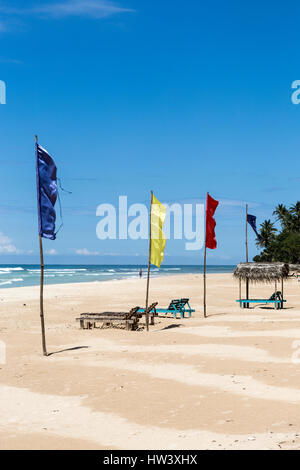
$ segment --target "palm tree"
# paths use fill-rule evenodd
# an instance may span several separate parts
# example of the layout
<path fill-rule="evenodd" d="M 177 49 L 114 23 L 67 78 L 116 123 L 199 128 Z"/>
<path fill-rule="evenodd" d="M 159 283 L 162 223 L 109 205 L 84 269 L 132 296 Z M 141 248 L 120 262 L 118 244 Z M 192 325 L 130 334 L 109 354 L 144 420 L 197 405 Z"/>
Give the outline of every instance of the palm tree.
<path fill-rule="evenodd" d="M 271 220 L 265 220 L 260 226 L 260 237 L 257 241 L 257 245 L 261 247 L 266 249 L 270 246 L 271 242 L 275 240 L 275 234 L 278 230 L 274 227 L 274 223 L 271 222 Z"/>
<path fill-rule="evenodd" d="M 263 249 L 261 253 L 255 257 L 255 261 L 271 261 L 290 262 L 295 263 L 300 262 L 300 201 L 298 201 L 288 209 L 284 204 L 279 204 L 273 213 L 276 217 L 276 222 L 280 222 L 281 228 L 276 235 L 277 230 L 274 225 L 270 220 L 265 220 L 260 227 L 260 235 L 256 242 L 257 246 Z"/>
<path fill-rule="evenodd" d="M 293 223 L 291 227 L 291 231 L 295 232 L 299 232 L 300 230 L 300 201 L 297 201 L 296 204 L 292 205 L 289 212 L 290 212 Z"/>
<path fill-rule="evenodd" d="M 296 204 L 292 205 L 290 208 L 290 213 L 298 217 L 299 219 L 300 217 L 300 201 L 297 201 Z"/>
<path fill-rule="evenodd" d="M 279 204 L 276 208 L 273 213 L 276 217 L 276 221 L 279 221 L 283 229 L 287 227 L 289 220 L 289 215 L 290 215 L 288 210 L 284 204 Z"/>

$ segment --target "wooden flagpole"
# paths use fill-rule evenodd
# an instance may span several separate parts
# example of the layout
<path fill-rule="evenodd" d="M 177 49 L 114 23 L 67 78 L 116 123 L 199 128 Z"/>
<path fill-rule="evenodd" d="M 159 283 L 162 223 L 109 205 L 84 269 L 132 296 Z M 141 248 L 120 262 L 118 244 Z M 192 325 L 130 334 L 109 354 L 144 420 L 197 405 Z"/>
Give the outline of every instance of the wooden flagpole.
<path fill-rule="evenodd" d="M 40 311 L 41 323 L 42 339 L 43 355 L 45 356 L 49 355 L 47 354 L 46 343 L 45 331 L 44 310 L 43 294 L 44 286 L 44 265 L 43 250 L 42 237 L 40 234 L 39 238 L 40 248 L 41 269 L 40 290 Z"/>
<path fill-rule="evenodd" d="M 43 294 L 44 288 L 44 263 L 43 248 L 42 237 L 43 236 L 39 235 L 40 257 L 41 272 L 40 281 L 40 315 L 41 323 L 42 341 L 43 355 L 45 356 L 49 355 L 47 354 L 46 341 L 45 331 L 44 310 Z M 36 134 L 35 138 L 35 142 L 37 147 L 38 139 Z M 36 151 L 37 153 L 37 148 Z"/>
<path fill-rule="evenodd" d="M 246 204 L 246 225 L 245 236 L 246 254 L 246 262 L 248 263 L 249 260 L 248 255 L 248 204 Z M 249 281 L 250 280 L 246 279 L 246 298 L 248 301 L 249 297 Z M 247 309 L 249 306 L 249 304 L 247 304 Z"/>
<path fill-rule="evenodd" d="M 148 307 L 149 295 L 150 272 L 151 264 L 150 259 L 151 261 L 151 235 L 152 237 L 151 228 L 151 216 L 153 200 L 153 191 L 151 191 L 151 200 L 150 207 L 149 226 L 149 254 L 148 267 L 147 282 L 146 301 L 146 327 L 148 332 L 149 330 L 149 312 L 147 311 Z"/>
<path fill-rule="evenodd" d="M 206 212 L 205 223 L 205 239 L 204 258 L 204 264 L 203 279 L 204 283 L 203 300 L 204 311 L 204 315 L 205 319 L 207 317 L 206 308 L 206 261 L 207 249 L 206 245 L 207 239 L 207 232 L 206 228 L 207 222 L 207 212 Z M 207 201 L 206 203 L 206 211 L 207 211 Z M 208 197 L 208 192 L 207 195 Z"/>

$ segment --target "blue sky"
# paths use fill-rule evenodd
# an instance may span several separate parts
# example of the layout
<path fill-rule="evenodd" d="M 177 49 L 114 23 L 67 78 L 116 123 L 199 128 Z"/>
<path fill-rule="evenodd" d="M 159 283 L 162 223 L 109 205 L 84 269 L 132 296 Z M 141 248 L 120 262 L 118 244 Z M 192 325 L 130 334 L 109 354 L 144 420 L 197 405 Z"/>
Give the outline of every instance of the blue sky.
<path fill-rule="evenodd" d="M 96 207 L 102 203 L 117 203 L 119 195 L 127 195 L 129 203 L 148 202 L 151 188 L 162 202 L 203 200 L 207 191 L 222 202 L 216 214 L 218 249 L 209 253 L 208 262 L 215 264 L 232 264 L 244 259 L 244 203 L 249 202 L 250 211 L 258 216 L 258 223 L 271 216 L 274 206 L 280 202 L 289 205 L 299 199 L 300 163 L 298 156 L 300 147 L 300 107 L 291 103 L 291 82 L 300 78 L 298 45 L 300 40 L 299 7 L 296 2 L 228 1 L 203 2 L 198 0 L 121 0 L 117 3 L 99 0 L 13 1 L 0 0 L 0 79 L 7 84 L 7 105 L 0 105 L 0 170 L 1 174 L 0 209 L 0 263 L 38 263 L 34 136 L 38 133 L 40 143 L 50 152 L 56 161 L 63 184 L 72 194 L 62 193 L 64 227 L 55 242 L 45 241 L 46 263 L 142 263 L 146 261 L 148 246 L 146 241 L 99 241 L 96 236 Z M 202 264 L 203 252 L 185 252 L 183 241 L 170 241 L 167 246 L 165 263 Z M 249 232 L 251 256 L 256 254 L 254 233 Z"/>

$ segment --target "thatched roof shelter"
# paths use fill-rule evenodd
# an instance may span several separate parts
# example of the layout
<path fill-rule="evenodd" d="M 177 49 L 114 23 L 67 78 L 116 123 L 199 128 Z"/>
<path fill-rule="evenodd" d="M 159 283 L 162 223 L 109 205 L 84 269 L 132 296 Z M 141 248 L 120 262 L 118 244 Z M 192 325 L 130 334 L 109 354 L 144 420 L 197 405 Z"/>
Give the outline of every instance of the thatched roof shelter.
<path fill-rule="evenodd" d="M 300 265 L 298 264 L 289 264 L 289 268 L 291 273 L 300 272 Z"/>
<path fill-rule="evenodd" d="M 269 283 L 283 280 L 288 278 L 289 272 L 289 265 L 284 263 L 253 263 L 240 263 L 236 268 L 233 274 L 238 280 L 248 281 L 256 283 L 260 282 Z"/>

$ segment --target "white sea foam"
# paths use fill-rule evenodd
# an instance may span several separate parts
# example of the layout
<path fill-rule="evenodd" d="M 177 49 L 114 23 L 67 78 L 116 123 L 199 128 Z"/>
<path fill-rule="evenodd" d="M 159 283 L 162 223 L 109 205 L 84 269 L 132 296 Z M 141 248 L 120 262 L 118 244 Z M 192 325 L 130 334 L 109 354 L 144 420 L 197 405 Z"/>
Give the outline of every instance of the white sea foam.
<path fill-rule="evenodd" d="M 133 270 L 135 271 L 128 271 L 120 273 L 116 273 L 121 275 L 123 276 L 124 275 L 131 275 L 136 274 L 137 270 Z"/>
<path fill-rule="evenodd" d="M 70 273 L 83 272 L 88 270 L 86 269 L 75 269 L 70 268 L 66 269 L 61 269 L 47 268 L 44 270 L 46 274 L 47 272 L 52 273 L 66 274 Z M 35 273 L 39 273 L 40 271 L 40 269 L 28 269 L 28 272 Z"/>
<path fill-rule="evenodd" d="M 83 275 L 85 276 L 112 276 L 115 274 L 113 273 L 101 272 L 99 273 L 87 273 Z"/>
<path fill-rule="evenodd" d="M 5 268 L 1 267 L 0 270 L 0 274 L 3 273 L 8 273 L 16 271 L 23 271 L 25 270 L 21 267 L 9 267 Z"/>
<path fill-rule="evenodd" d="M 14 278 L 12 279 L 4 279 L 0 282 L 0 286 L 3 285 L 11 285 L 13 283 L 18 282 L 22 282 L 25 280 L 22 278 Z"/>
<path fill-rule="evenodd" d="M 62 272 L 73 271 L 77 272 L 86 271 L 88 270 L 85 268 L 73 268 L 69 267 L 71 268 L 46 268 L 46 271 L 51 271 Z"/>

